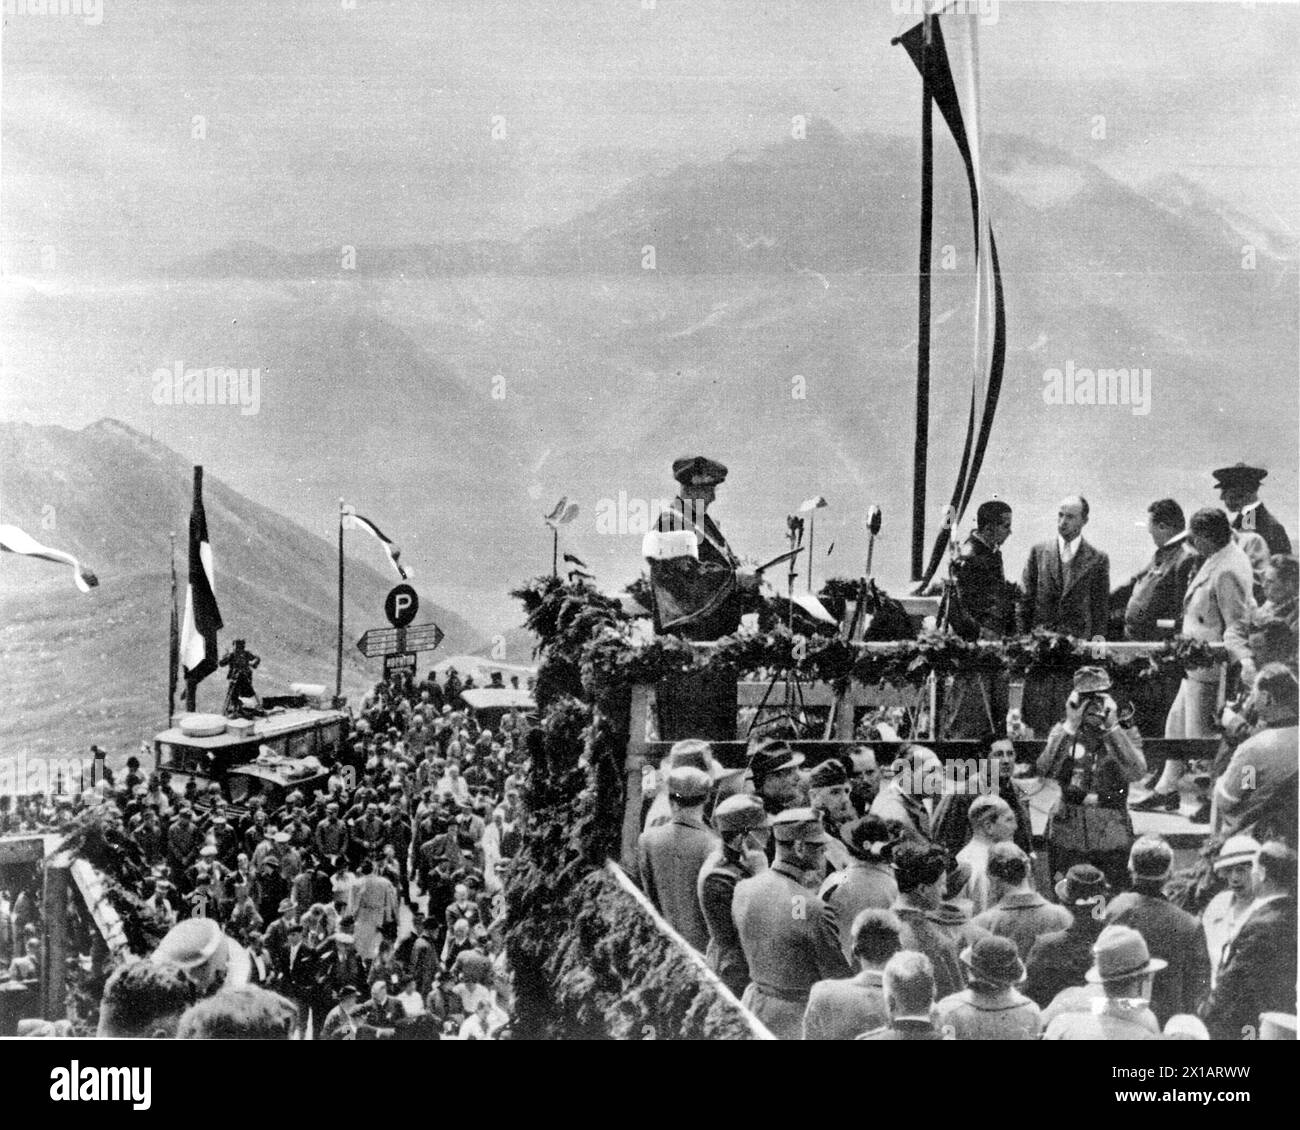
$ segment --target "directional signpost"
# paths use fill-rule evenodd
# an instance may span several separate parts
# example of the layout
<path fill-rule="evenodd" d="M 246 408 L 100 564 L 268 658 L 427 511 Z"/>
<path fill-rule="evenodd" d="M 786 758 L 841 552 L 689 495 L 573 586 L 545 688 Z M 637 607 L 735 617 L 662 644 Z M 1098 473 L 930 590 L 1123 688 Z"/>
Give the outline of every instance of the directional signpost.
<path fill-rule="evenodd" d="M 369 629 L 357 643 L 358 649 L 368 658 L 384 658 L 384 676 L 386 680 L 395 672 L 415 674 L 417 652 L 436 650 L 444 637 L 442 630 L 434 623 L 415 625 L 411 624 L 419 609 L 418 595 L 410 585 L 400 584 L 389 592 L 385 601 L 385 614 L 392 627 Z"/>

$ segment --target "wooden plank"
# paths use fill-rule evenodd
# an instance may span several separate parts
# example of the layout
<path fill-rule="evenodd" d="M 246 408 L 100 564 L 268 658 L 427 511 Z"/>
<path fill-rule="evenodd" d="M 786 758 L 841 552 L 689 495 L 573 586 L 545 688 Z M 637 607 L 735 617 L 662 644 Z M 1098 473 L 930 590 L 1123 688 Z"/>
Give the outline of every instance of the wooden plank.
<path fill-rule="evenodd" d="M 650 684 L 636 684 L 631 688 L 630 699 L 629 734 L 625 758 L 625 808 L 623 819 L 621 842 L 621 858 L 625 868 L 635 872 L 637 842 L 641 831 L 642 777 L 650 736 L 657 738 L 657 722 L 655 718 L 655 687 Z"/>

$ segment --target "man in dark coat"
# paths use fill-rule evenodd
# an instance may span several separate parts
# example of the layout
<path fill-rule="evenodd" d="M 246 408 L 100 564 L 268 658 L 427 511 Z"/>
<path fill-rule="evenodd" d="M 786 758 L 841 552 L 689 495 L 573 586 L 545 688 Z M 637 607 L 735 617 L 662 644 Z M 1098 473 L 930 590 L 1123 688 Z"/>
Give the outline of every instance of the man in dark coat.
<path fill-rule="evenodd" d="M 1177 502 L 1171 499 L 1159 499 L 1148 507 L 1148 530 L 1156 548 L 1149 564 L 1112 595 L 1112 607 L 1118 609 L 1122 603 L 1123 639 L 1131 641 L 1155 641 L 1172 639 L 1181 629 L 1185 593 L 1202 560 L 1189 539 L 1184 514 Z M 1135 676 L 1116 678 L 1121 695 L 1133 702 L 1135 723 L 1141 733 L 1151 736 L 1163 734 L 1165 721 L 1179 688 L 1182 674 L 1175 672 L 1140 679 Z"/>
<path fill-rule="evenodd" d="M 975 530 L 968 536 L 952 564 L 947 623 L 963 639 L 999 640 L 1015 627 L 1013 590 L 1005 578 L 1001 547 L 1012 531 L 1012 509 L 1007 503 L 995 499 L 979 505 Z M 1007 680 L 1002 672 L 978 672 L 956 675 L 946 693 L 942 717 L 943 736 L 957 738 L 1004 732 L 1008 705 Z"/>
<path fill-rule="evenodd" d="M 1259 486 L 1268 473 L 1263 469 L 1240 463 L 1233 466 L 1221 468 L 1212 473 L 1225 509 L 1232 515 L 1232 529 L 1261 534 L 1271 554 L 1292 554 L 1292 543 L 1283 526 L 1265 507 L 1258 497 Z"/>
<path fill-rule="evenodd" d="M 673 475 L 680 485 L 680 496 L 657 518 L 656 530 L 647 535 L 645 543 L 653 599 L 655 631 L 691 640 L 714 640 L 735 632 L 741 619 L 743 593 L 758 589 L 758 574 L 745 569 L 706 510 L 727 474 L 726 466 L 702 456 L 678 458 L 673 465 Z M 661 680 L 658 693 L 661 738 L 669 741 L 692 737 L 732 741 L 736 728 L 736 679 L 724 673 L 703 678 L 697 673 Z M 680 543 L 691 540 L 694 535 L 695 554 Z"/>
<path fill-rule="evenodd" d="M 735 887 L 738 882 L 767 868 L 767 859 L 759 844 L 767 840 L 770 821 L 760 799 L 746 793 L 723 799 L 713 814 L 714 825 L 721 837 L 720 845 L 706 859 L 699 873 L 698 899 L 709 934 L 705 955 L 710 966 L 737 997 L 743 993 L 749 981 L 749 971 L 731 913 Z"/>
<path fill-rule="evenodd" d="M 1104 914 L 1107 924 L 1122 924 L 1138 930 L 1146 941 L 1151 954 L 1167 962 L 1166 967 L 1155 974 L 1150 1006 L 1161 1026 L 1175 1014 L 1195 1014 L 1210 988 L 1210 970 L 1208 950 L 1201 921 L 1169 903 L 1162 892 L 1173 868 L 1173 851 L 1164 840 L 1153 837 L 1143 837 L 1135 842 L 1131 850 L 1129 868 L 1134 888 L 1115 897 Z"/>
<path fill-rule="evenodd" d="M 1081 495 L 1064 499 L 1059 506 L 1056 538 L 1032 547 L 1022 578 L 1022 593 L 1018 608 L 1018 625 L 1022 634 L 1041 627 L 1085 640 L 1106 636 L 1110 604 L 1109 557 L 1083 539 L 1083 530 L 1089 518 L 1089 505 Z M 1029 671 L 1025 682 L 1022 711 L 1025 721 L 1039 734 L 1045 733 L 1055 720 L 1058 704 L 1069 691 L 1069 672 Z"/>
<path fill-rule="evenodd" d="M 1256 900 L 1250 912 L 1223 953 L 1215 989 L 1200 1013 L 1214 1039 L 1237 1040 L 1258 1035 L 1261 1013 L 1275 1011 L 1294 1015 L 1296 1008 L 1297 959 L 1296 954 L 1296 854 L 1279 841 L 1270 841 L 1261 847 L 1253 872 Z"/>
<path fill-rule="evenodd" d="M 899 940 L 902 948 L 925 954 L 931 964 L 933 988 L 939 999 L 966 988 L 965 973 L 959 960 L 959 949 L 951 934 L 939 921 L 940 903 L 944 893 L 950 861 L 946 851 L 937 845 L 908 842 L 894 846 L 893 862 L 899 893 L 892 909 L 904 926 Z"/>

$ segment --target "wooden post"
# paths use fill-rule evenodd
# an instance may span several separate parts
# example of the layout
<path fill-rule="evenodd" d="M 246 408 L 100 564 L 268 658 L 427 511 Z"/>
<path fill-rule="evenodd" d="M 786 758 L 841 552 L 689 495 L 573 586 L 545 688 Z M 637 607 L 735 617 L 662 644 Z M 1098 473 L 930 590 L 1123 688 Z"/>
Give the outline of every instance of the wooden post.
<path fill-rule="evenodd" d="M 66 1018 L 65 987 L 66 963 L 68 867 L 64 866 L 47 866 L 44 871 L 44 887 L 43 910 L 45 924 L 41 984 L 43 1018 L 53 1021 Z"/>
<path fill-rule="evenodd" d="M 648 744 L 648 729 L 655 706 L 655 687 L 651 684 L 636 684 L 631 688 L 628 739 L 625 761 L 625 806 L 621 844 L 621 857 L 623 868 L 632 874 L 637 874 L 637 843 L 641 832 L 642 778 L 646 764 L 645 754 Z"/>

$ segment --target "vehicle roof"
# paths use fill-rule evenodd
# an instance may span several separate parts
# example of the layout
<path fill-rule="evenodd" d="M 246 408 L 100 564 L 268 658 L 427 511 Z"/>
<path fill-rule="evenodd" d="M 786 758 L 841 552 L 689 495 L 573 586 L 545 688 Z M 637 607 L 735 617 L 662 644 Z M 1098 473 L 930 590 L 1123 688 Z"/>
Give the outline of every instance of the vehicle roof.
<path fill-rule="evenodd" d="M 290 766 L 282 764 L 267 765 L 254 762 L 229 769 L 229 775 L 243 775 L 285 786 L 295 786 L 310 782 L 320 777 L 329 776 L 325 769 L 302 776 L 289 776 L 286 771 Z"/>
<path fill-rule="evenodd" d="M 345 720 L 348 716 L 345 711 L 302 708 L 291 708 L 253 720 L 252 731 L 242 735 L 226 731 L 218 735 L 206 736 L 187 735 L 177 726 L 157 734 L 153 740 L 197 748 L 212 749 L 258 741 L 262 741 L 304 728 L 309 725 Z"/>
<path fill-rule="evenodd" d="M 531 694 L 523 690 L 490 688 L 474 688 L 463 692 L 459 695 L 470 707 L 476 710 L 495 708 L 531 710 L 535 708 L 535 703 Z"/>

